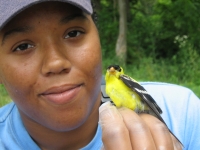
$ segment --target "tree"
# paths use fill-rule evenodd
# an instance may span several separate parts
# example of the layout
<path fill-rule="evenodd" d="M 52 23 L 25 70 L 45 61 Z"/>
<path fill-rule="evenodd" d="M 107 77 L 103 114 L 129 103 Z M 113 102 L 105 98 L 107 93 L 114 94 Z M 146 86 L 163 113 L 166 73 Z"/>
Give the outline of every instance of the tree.
<path fill-rule="evenodd" d="M 126 64 L 127 52 L 127 39 L 126 41 L 127 29 L 127 2 L 123 0 L 118 0 L 119 14 L 119 33 L 116 45 L 116 55 L 119 60 L 120 63 L 124 65 Z"/>

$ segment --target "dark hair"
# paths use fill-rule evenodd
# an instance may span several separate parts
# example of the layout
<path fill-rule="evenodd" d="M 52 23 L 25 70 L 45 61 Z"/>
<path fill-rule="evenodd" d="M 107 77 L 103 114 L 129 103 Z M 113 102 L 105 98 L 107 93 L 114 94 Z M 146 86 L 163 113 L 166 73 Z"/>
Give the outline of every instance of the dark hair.
<path fill-rule="evenodd" d="M 98 19 L 97 14 L 95 10 L 95 4 L 96 3 L 92 2 L 92 6 L 93 10 L 92 18 L 94 22 L 96 25 L 97 26 Z"/>

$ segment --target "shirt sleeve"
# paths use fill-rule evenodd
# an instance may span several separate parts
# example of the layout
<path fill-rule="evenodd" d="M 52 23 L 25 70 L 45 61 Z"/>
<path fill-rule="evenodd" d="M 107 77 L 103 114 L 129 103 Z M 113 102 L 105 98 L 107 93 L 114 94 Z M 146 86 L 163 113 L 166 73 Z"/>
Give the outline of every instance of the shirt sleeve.
<path fill-rule="evenodd" d="M 186 117 L 184 120 L 185 122 L 185 133 L 183 129 L 184 135 L 184 139 L 182 140 L 186 143 L 185 146 L 187 149 L 188 150 L 199 150 L 200 148 L 200 101 L 197 97 L 193 92 L 190 92 L 189 96 L 188 94 L 188 99 L 187 106 L 185 108 L 185 113 L 184 113 Z"/>
<path fill-rule="evenodd" d="M 169 128 L 179 139 L 183 144 L 184 146 L 184 150 L 199 150 L 200 148 L 200 140 L 199 142 L 200 136 L 200 100 L 190 89 L 180 86 L 171 84 L 152 82 L 145 82 L 147 83 L 142 83 L 142 84 L 149 93 L 155 100 L 161 108 L 163 112 L 162 116 Z"/>

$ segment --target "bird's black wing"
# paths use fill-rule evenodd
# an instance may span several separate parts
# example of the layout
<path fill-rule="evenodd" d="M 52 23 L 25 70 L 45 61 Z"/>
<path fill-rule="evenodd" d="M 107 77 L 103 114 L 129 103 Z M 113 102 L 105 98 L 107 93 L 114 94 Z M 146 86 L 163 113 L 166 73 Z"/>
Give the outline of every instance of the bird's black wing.
<path fill-rule="evenodd" d="M 160 114 L 162 113 L 162 112 L 161 108 L 157 105 L 156 101 L 150 96 L 143 86 L 142 86 L 130 77 L 126 75 L 120 75 L 120 78 L 124 83 L 125 84 L 139 95 L 142 99 L 151 109 L 160 121 L 161 121 L 167 126 L 165 122 L 162 118 Z M 177 137 L 169 130 L 172 135 L 183 145 Z"/>
<path fill-rule="evenodd" d="M 149 95 L 145 88 L 138 83 L 130 77 L 126 75 L 121 75 L 120 78 L 126 85 L 134 91 L 141 97 L 144 102 L 146 102 L 149 107 L 154 111 L 158 112 L 160 115 L 162 112 L 161 108 L 157 105 L 156 101 Z"/>
<path fill-rule="evenodd" d="M 162 111 L 160 107 L 158 106 L 156 102 L 141 85 L 134 80 L 130 77 L 126 75 L 120 75 L 120 78 L 124 83 L 125 84 L 139 95 L 143 101 L 143 102 L 147 104 L 159 120 L 160 120 L 164 123 L 166 124 L 162 118 L 160 114 L 162 113 Z"/>

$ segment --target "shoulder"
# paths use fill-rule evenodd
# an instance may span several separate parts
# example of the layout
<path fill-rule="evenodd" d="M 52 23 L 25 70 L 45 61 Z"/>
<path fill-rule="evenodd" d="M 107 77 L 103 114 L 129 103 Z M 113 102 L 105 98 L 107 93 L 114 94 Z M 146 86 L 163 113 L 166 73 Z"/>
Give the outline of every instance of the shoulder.
<path fill-rule="evenodd" d="M 4 122 L 8 117 L 11 113 L 13 109 L 15 106 L 16 105 L 12 102 L 0 108 L 0 123 Z"/>
<path fill-rule="evenodd" d="M 162 82 L 140 82 L 141 85 L 150 90 L 150 89 L 154 89 L 155 91 L 155 89 L 161 91 L 170 91 L 175 90 L 176 92 L 179 91 L 183 91 L 189 93 L 193 92 L 189 89 L 189 88 L 175 84 Z"/>
<path fill-rule="evenodd" d="M 4 144 L 5 144 L 3 140 L 4 140 L 6 136 L 7 141 L 9 138 L 9 134 L 6 132 L 11 130 L 8 130 L 9 122 L 10 119 L 9 119 L 12 113 L 13 107 L 14 109 L 15 104 L 13 102 L 11 103 L 6 105 L 0 108 L 0 149 L 5 150 L 3 149 L 7 149 Z M 10 140 L 9 142 L 11 142 Z"/>
<path fill-rule="evenodd" d="M 152 82 L 141 82 L 141 84 L 149 93 L 155 100 L 161 108 L 163 111 L 162 117 L 166 122 L 168 126 L 173 132 L 182 142 L 184 145 L 186 149 L 198 149 L 196 148 L 200 146 L 199 140 L 196 140 L 200 138 L 200 122 L 199 118 L 200 112 L 200 100 L 193 92 L 193 91 L 185 87 L 173 84 L 168 83 Z"/>
<path fill-rule="evenodd" d="M 164 112 L 168 112 L 168 114 L 175 115 L 172 113 L 179 113 L 180 117 L 183 115 L 185 115 L 185 117 L 189 115 L 193 115 L 195 108 L 199 113 L 200 104 L 200 100 L 193 92 L 193 91 L 185 87 L 178 85 L 168 83 L 154 82 L 141 82 L 141 84 L 147 91 L 155 100 L 158 104 L 160 106 L 164 109 Z"/>
<path fill-rule="evenodd" d="M 200 102 L 198 97 L 193 93 L 193 91 L 186 87 L 174 84 L 169 83 L 157 82 L 141 82 L 141 84 L 149 93 L 151 95 L 158 101 L 160 100 L 158 99 L 163 99 L 168 101 L 169 102 L 175 102 L 173 101 L 179 102 L 183 102 L 187 103 L 189 101 L 194 100 L 198 103 Z"/>

